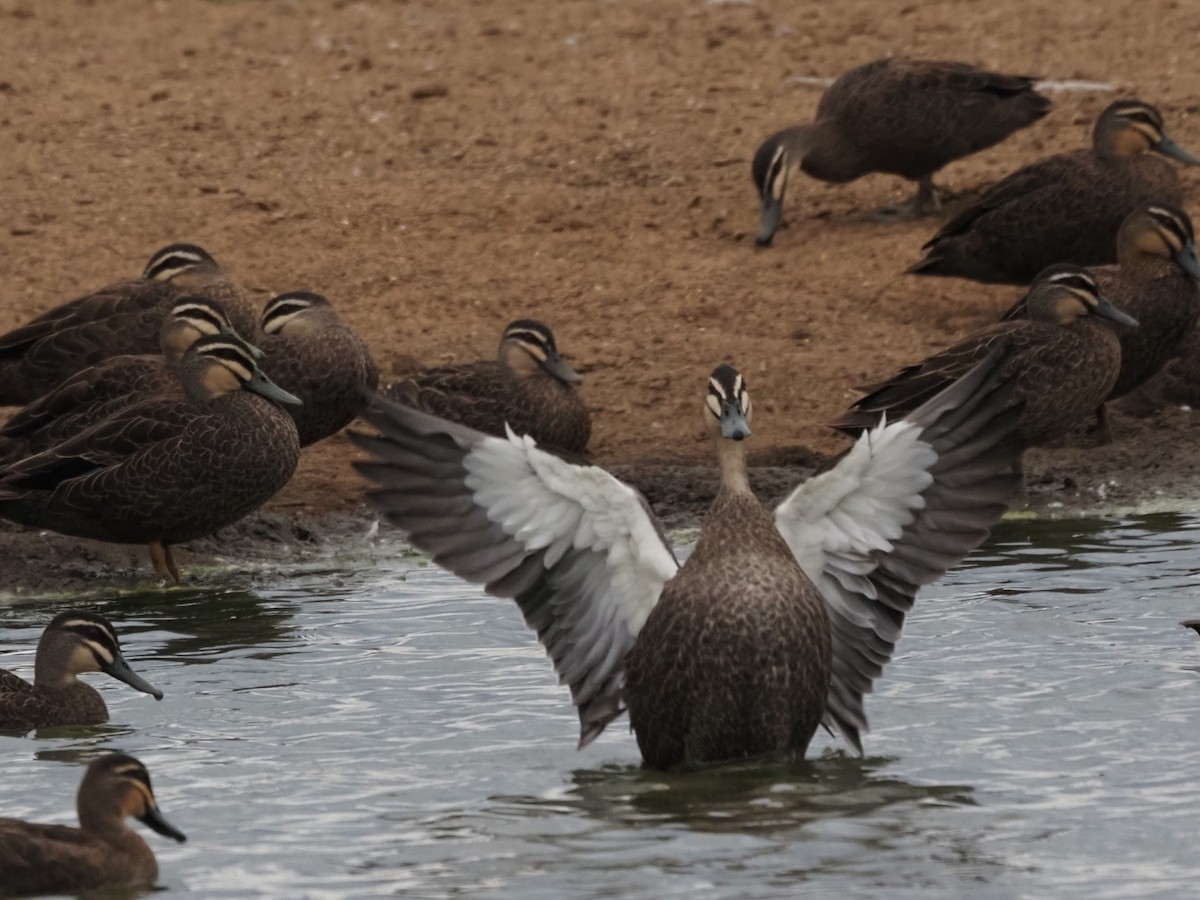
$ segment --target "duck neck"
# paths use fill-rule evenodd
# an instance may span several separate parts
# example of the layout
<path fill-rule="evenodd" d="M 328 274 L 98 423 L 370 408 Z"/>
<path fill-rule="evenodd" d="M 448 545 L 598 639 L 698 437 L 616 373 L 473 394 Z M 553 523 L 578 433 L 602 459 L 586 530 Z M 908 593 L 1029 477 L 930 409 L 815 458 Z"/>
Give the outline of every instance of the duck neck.
<path fill-rule="evenodd" d="M 719 436 L 716 440 L 716 450 L 720 469 L 721 493 L 754 497 L 748 479 L 745 458 L 745 446 L 743 441 L 734 441 Z"/>
<path fill-rule="evenodd" d="M 58 635 L 53 635 L 51 639 L 40 642 L 35 655 L 34 674 L 34 685 L 39 688 L 53 690 L 63 690 L 80 683 L 68 664 L 73 648 L 63 646 Z"/>

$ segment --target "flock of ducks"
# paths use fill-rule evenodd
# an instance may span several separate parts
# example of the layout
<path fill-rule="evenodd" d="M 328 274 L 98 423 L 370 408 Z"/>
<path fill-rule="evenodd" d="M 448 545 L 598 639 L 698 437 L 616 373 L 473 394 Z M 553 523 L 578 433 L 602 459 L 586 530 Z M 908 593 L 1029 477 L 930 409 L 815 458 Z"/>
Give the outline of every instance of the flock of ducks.
<path fill-rule="evenodd" d="M 142 275 L 65 304 L 0 338 L 0 405 L 24 405 L 0 430 L 0 518 L 66 534 L 148 546 L 158 576 L 179 581 L 170 546 L 219 530 L 262 504 L 290 479 L 302 450 L 360 417 L 376 429 L 350 434 L 369 457 L 354 464 L 374 485 L 368 499 L 440 566 L 518 604 L 572 695 L 584 747 L 626 710 L 646 765 L 669 769 L 774 753 L 803 754 L 819 725 L 837 732 L 859 753 L 867 720 L 863 700 L 890 659 L 917 592 L 977 547 L 1022 489 L 1021 454 L 1094 419 L 1107 440 L 1105 404 L 1147 382 L 1196 327 L 1200 264 L 1177 173 L 1161 156 L 1200 165 L 1169 138 L 1157 109 L 1137 99 L 1109 105 L 1096 124 L 1092 147 L 1032 163 L 986 189 L 940 229 L 910 272 L 1031 286 L 1003 319 L 873 385 L 834 425 L 856 441 L 769 512 L 750 491 L 744 454 L 754 412 L 746 379 L 730 364 L 714 368 L 699 405 L 720 469 L 720 487 L 693 551 L 682 566 L 642 495 L 586 459 L 592 425 L 577 382 L 546 324 L 521 318 L 504 329 L 496 359 L 425 370 L 383 387 L 367 347 L 321 295 L 300 291 L 276 295 L 259 314 L 206 250 L 176 243 L 154 254 Z M 1031 79 L 950 63 L 888 58 L 849 71 L 826 91 L 812 123 L 780 131 L 760 146 L 751 169 L 762 207 L 758 244 L 771 244 L 781 224 L 785 189 L 797 171 L 834 182 L 886 171 L 918 182 L 916 197 L 886 217 L 918 216 L 940 209 L 936 171 L 1041 119 L 1050 107 Z M 184 840 L 159 814 L 144 766 L 115 753 L 91 763 L 79 789 L 79 830 L 0 819 L 0 894 L 152 884 L 158 870 L 149 847 L 123 823 L 132 814 L 161 834 Z M 0 671 L 0 729 L 105 721 L 104 700 L 75 676 L 101 670 L 156 698 L 162 694 L 129 670 L 111 623 L 92 613 L 70 610 L 49 623 L 38 647 L 33 685 Z"/>

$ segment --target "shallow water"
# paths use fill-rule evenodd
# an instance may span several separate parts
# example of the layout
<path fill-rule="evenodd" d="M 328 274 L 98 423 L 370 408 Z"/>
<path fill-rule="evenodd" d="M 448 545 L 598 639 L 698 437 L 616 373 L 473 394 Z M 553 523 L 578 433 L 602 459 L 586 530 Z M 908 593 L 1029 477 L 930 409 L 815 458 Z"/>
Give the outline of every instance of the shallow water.
<path fill-rule="evenodd" d="M 920 598 L 894 661 L 868 706 L 873 725 L 864 761 L 849 756 L 836 740 L 819 734 L 806 764 L 760 764 L 669 776 L 641 771 L 635 744 L 622 719 L 582 754 L 575 752 L 576 720 L 568 698 L 512 603 L 490 598 L 409 557 L 296 573 L 274 587 L 253 592 L 177 590 L 96 600 L 92 605 L 117 622 L 132 666 L 167 694 L 160 704 L 102 676 L 89 676 L 107 699 L 113 720 L 101 728 L 44 729 L 35 736 L 0 736 L 0 815 L 71 822 L 80 761 L 116 748 L 140 757 L 150 769 L 163 813 L 190 838 L 181 846 L 147 832 L 172 895 L 223 897 L 521 896 L 526 898 L 597 897 L 1109 897 L 1186 895 L 1200 876 L 1194 848 L 1200 798 L 1200 640 L 1177 621 L 1200 615 L 1196 549 L 1200 519 L 1164 515 L 1130 520 L 1006 523 L 990 545 Z M 30 674 L 33 647 L 46 620 L 71 603 L 58 601 L 0 609 L 0 666 Z"/>

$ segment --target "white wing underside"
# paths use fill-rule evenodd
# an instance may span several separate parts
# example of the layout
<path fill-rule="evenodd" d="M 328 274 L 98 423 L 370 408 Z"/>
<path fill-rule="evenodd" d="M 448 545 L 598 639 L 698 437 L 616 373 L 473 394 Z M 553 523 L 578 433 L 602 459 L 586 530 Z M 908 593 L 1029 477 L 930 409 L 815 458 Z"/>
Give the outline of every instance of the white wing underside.
<path fill-rule="evenodd" d="M 678 565 L 639 492 L 597 467 L 572 464 L 539 449 L 529 436 L 492 437 L 377 398 L 367 418 L 383 432 L 383 439 L 359 435 L 355 440 L 372 451 L 380 461 L 358 466 L 383 486 L 371 492 L 373 502 L 439 564 L 467 580 L 485 584 L 490 593 L 516 598 L 528 624 L 536 630 L 563 682 L 569 685 L 581 719 L 581 746 L 591 741 L 620 712 L 624 657 Z"/>

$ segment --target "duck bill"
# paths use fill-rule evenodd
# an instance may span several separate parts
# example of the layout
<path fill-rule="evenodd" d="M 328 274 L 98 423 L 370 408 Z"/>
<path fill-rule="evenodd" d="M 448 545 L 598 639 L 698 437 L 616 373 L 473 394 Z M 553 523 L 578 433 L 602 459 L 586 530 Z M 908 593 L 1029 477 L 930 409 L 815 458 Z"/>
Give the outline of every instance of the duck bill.
<path fill-rule="evenodd" d="M 781 223 L 783 203 L 782 197 L 775 197 L 768 194 L 763 197 L 761 214 L 760 227 L 755 237 L 756 244 L 763 247 L 770 246 L 773 240 L 773 236 Z"/>
<path fill-rule="evenodd" d="M 1161 139 L 1153 148 L 1156 152 L 1175 159 L 1188 165 L 1200 165 L 1200 158 L 1192 154 L 1180 146 L 1168 135 L 1164 133 Z"/>
<path fill-rule="evenodd" d="M 274 383 L 260 370 L 256 370 L 247 385 L 249 389 L 277 403 L 298 406 L 303 406 L 303 400 L 284 390 Z"/>
<path fill-rule="evenodd" d="M 1197 250 L 1195 244 L 1189 243 L 1175 256 L 1176 262 L 1194 279 L 1200 282 L 1200 259 L 1197 255 Z"/>
<path fill-rule="evenodd" d="M 728 439 L 739 441 L 743 440 L 752 434 L 748 421 L 739 406 L 726 405 L 719 420 L 723 436 Z"/>
<path fill-rule="evenodd" d="M 1094 309 L 1094 314 L 1104 317 L 1119 324 L 1135 328 L 1139 325 L 1137 320 L 1119 309 L 1115 306 L 1106 298 L 1101 298 Z"/>
<path fill-rule="evenodd" d="M 582 377 L 569 365 L 559 356 L 556 354 L 549 357 L 542 365 L 545 370 L 559 380 L 569 384 L 577 384 L 582 381 Z"/>
<path fill-rule="evenodd" d="M 156 805 L 148 809 L 139 819 L 152 830 L 161 835 L 172 838 L 181 843 L 187 840 L 186 836 L 167 821 L 162 815 Z"/>
<path fill-rule="evenodd" d="M 104 667 L 104 671 L 111 676 L 129 685 L 137 690 L 151 695 L 157 700 L 161 700 L 163 696 L 162 692 L 147 682 L 133 671 L 122 655 L 118 653 L 112 662 Z"/>

